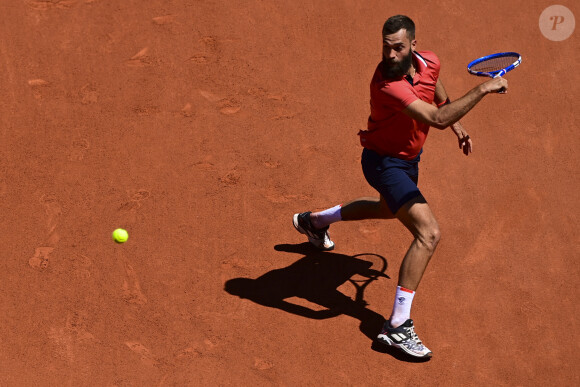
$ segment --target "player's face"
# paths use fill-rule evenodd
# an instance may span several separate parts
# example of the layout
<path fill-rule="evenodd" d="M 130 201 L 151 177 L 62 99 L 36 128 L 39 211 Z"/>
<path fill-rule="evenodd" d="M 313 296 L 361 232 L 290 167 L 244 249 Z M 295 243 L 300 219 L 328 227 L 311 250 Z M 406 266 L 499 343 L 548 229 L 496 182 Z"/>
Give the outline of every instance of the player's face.
<path fill-rule="evenodd" d="M 412 52 L 415 46 L 416 42 L 415 40 L 410 40 L 405 29 L 401 29 L 397 32 L 383 37 L 383 59 L 385 64 L 384 69 L 387 73 L 388 77 L 398 77 L 402 76 L 408 72 L 411 66 L 412 60 Z"/>

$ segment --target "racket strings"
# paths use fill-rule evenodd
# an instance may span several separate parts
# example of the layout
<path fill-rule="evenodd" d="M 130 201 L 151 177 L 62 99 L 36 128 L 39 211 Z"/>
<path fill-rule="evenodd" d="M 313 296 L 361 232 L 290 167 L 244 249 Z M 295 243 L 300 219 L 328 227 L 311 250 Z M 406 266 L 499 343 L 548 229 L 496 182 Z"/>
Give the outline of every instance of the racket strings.
<path fill-rule="evenodd" d="M 478 63 L 474 64 L 471 68 L 471 70 L 479 72 L 489 72 L 498 71 L 503 69 L 511 65 L 517 61 L 520 57 L 511 55 L 509 56 L 504 56 L 488 59 Z"/>

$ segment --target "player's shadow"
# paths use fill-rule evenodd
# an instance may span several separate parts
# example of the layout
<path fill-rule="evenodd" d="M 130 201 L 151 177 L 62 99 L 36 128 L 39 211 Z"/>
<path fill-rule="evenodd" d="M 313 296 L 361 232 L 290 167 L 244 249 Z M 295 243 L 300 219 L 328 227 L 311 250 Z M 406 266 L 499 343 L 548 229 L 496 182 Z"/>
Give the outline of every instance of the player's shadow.
<path fill-rule="evenodd" d="M 282 244 L 275 246 L 275 250 L 305 255 L 290 266 L 270 271 L 255 279 L 247 278 L 236 278 L 228 280 L 225 284 L 225 290 L 229 293 L 252 301 L 262 305 L 283 310 L 290 313 L 313 319 L 325 319 L 343 315 L 348 315 L 360 321 L 359 330 L 372 341 L 372 348 L 377 351 L 390 354 L 400 360 L 413 361 L 394 349 L 374 341 L 380 331 L 385 320 L 383 316 L 368 308 L 368 304 L 364 299 L 364 291 L 369 284 L 381 278 L 391 279 L 385 272 L 387 268 L 387 262 L 384 257 L 374 254 L 358 254 L 354 256 L 315 250 L 308 242 L 296 245 Z M 340 292 L 337 288 L 348 281 L 355 287 L 356 293 L 354 299 Z M 295 297 L 301 298 L 320 307 L 313 308 L 295 303 L 288 300 Z"/>

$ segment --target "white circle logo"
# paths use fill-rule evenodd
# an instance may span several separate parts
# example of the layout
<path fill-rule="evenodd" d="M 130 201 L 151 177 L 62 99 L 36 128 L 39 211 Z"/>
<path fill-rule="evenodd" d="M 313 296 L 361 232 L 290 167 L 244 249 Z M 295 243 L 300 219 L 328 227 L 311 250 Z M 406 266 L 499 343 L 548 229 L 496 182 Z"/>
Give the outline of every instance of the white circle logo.
<path fill-rule="evenodd" d="M 573 14 L 567 7 L 560 5 L 552 5 L 545 9 L 541 14 L 539 20 L 539 27 L 543 35 L 548 39 L 554 41 L 562 41 L 571 36 L 575 28 L 575 19 Z"/>

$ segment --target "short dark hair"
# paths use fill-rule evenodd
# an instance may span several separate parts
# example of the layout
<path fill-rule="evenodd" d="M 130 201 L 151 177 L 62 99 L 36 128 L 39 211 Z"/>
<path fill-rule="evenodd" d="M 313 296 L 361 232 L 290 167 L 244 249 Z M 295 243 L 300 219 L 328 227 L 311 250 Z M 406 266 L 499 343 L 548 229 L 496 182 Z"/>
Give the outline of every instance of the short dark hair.
<path fill-rule="evenodd" d="M 407 33 L 407 37 L 412 41 L 415 37 L 415 25 L 413 21 L 408 17 L 404 15 L 396 15 L 387 19 L 383 26 L 382 33 L 383 36 L 388 35 L 395 33 L 401 29 L 405 29 Z"/>

